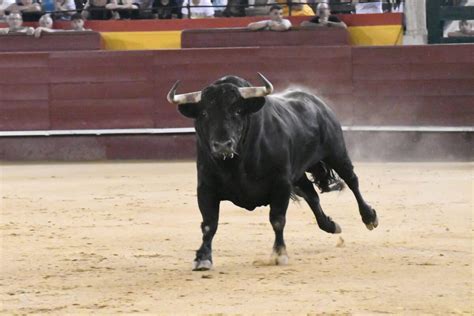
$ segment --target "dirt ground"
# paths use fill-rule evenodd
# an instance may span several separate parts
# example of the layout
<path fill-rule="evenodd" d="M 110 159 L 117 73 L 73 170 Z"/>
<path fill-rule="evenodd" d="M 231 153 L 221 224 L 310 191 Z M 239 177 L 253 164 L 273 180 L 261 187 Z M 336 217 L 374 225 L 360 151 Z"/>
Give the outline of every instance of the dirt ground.
<path fill-rule="evenodd" d="M 288 213 L 286 239 L 290 260 L 287 266 L 269 265 L 273 234 L 268 218 L 268 209 L 261 207 L 251 213 L 227 203 L 222 205 L 220 225 L 214 244 L 214 270 L 206 272 L 191 272 L 191 262 L 200 243 L 200 215 L 197 208 L 195 166 L 193 162 L 114 162 L 116 163 L 6 164 L 1 165 L 1 304 L 0 311 L 5 314 L 114 314 L 119 313 L 166 314 L 342 314 L 473 314 L 473 163 L 356 164 L 363 194 L 378 212 L 380 225 L 375 231 L 368 231 L 360 219 L 354 198 L 349 190 L 321 195 L 322 207 L 342 226 L 342 235 L 330 235 L 319 230 L 309 207 L 303 202 L 292 204 Z"/>

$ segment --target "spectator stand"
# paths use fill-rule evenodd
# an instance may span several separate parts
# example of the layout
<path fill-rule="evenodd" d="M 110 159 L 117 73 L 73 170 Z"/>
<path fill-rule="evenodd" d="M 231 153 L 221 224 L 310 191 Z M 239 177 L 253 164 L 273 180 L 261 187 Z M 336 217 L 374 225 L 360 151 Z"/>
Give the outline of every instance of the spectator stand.
<path fill-rule="evenodd" d="M 225 18 L 221 17 L 200 19 L 168 19 L 92 20 L 86 21 L 85 27 L 101 33 L 103 40 L 103 48 L 107 50 L 131 50 L 176 49 L 181 48 L 181 34 L 183 30 L 207 29 L 212 28 L 231 28 L 246 27 L 249 23 L 267 18 L 262 16 L 253 16 L 251 17 L 243 17 Z M 343 1 L 337 2 L 331 1 L 332 8 L 338 17 L 348 25 L 349 39 L 351 45 L 401 45 L 403 35 L 403 14 L 399 13 L 367 14 L 346 14 L 354 11 L 354 6 L 351 1 Z M 289 16 L 290 20 L 295 27 L 303 21 L 308 20 L 309 16 Z M 71 28 L 68 22 L 59 20 L 55 22 L 54 28 L 61 29 Z M 26 22 L 25 26 L 38 26 L 35 22 Z M 235 5 L 243 5 L 238 3 Z"/>

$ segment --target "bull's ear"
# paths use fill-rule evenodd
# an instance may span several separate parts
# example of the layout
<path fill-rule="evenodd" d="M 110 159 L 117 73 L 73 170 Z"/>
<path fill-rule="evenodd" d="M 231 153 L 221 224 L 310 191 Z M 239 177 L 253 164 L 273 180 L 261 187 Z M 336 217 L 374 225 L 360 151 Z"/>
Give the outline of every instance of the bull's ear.
<path fill-rule="evenodd" d="M 195 119 L 198 117 L 200 110 L 200 108 L 198 104 L 194 103 L 184 103 L 186 104 L 182 104 L 178 105 L 178 111 L 183 115 L 186 117 L 190 118 Z"/>
<path fill-rule="evenodd" d="M 255 97 L 253 98 L 245 99 L 242 103 L 241 109 L 242 113 L 247 114 L 254 113 L 258 111 L 264 106 L 265 102 L 265 97 Z"/>

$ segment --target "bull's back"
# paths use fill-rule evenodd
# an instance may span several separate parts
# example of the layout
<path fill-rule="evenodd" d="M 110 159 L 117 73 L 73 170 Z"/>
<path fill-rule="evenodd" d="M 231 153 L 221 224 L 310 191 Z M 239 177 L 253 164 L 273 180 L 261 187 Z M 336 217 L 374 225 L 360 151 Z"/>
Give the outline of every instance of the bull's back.
<path fill-rule="evenodd" d="M 303 91 L 296 90 L 294 91 L 288 91 L 267 97 L 267 104 L 263 107 L 265 120 L 272 123 L 276 123 L 276 126 L 280 126 L 290 132 L 292 137 L 300 137 L 303 139 L 320 135 L 328 129 L 332 130 L 340 128 L 340 124 L 331 109 L 321 99 L 314 95 Z"/>
<path fill-rule="evenodd" d="M 277 146 L 279 151 L 285 152 L 288 156 L 291 172 L 294 178 L 298 178 L 311 166 L 325 158 L 333 149 L 334 144 L 343 142 L 341 127 L 337 119 L 331 109 L 319 98 L 309 93 L 302 91 L 289 91 L 274 95 L 267 97 L 267 102 L 263 108 L 262 114 L 267 136 L 271 138 L 271 141 L 265 143 Z"/>

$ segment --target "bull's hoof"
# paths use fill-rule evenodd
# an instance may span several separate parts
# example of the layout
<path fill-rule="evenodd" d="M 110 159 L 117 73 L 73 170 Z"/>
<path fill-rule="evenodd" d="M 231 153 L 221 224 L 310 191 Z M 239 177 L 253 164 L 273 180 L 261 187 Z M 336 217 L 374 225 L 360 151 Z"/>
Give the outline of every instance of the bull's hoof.
<path fill-rule="evenodd" d="M 335 234 L 340 234 L 342 231 L 340 225 L 333 221 L 332 220 L 329 216 L 328 219 L 325 223 L 324 225 L 319 225 L 319 228 L 324 231 L 328 233 Z"/>
<path fill-rule="evenodd" d="M 340 234 L 342 231 L 341 227 L 340 226 L 340 225 L 335 222 L 334 223 L 335 227 L 334 230 L 334 234 Z"/>
<path fill-rule="evenodd" d="M 285 266 L 283 265 L 288 265 L 289 259 L 285 249 L 285 251 L 281 251 L 280 254 L 276 252 L 273 252 L 272 255 L 272 262 L 276 265 Z"/>
<path fill-rule="evenodd" d="M 372 230 L 378 226 L 378 218 L 376 214 L 375 210 L 373 210 L 374 214 L 374 218 L 369 222 L 366 222 L 365 224 L 368 230 Z"/>
<path fill-rule="evenodd" d="M 193 271 L 207 271 L 211 269 L 212 267 L 212 262 L 209 260 L 197 260 L 193 262 Z"/>

